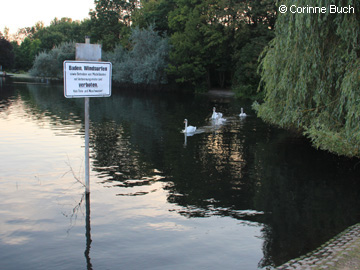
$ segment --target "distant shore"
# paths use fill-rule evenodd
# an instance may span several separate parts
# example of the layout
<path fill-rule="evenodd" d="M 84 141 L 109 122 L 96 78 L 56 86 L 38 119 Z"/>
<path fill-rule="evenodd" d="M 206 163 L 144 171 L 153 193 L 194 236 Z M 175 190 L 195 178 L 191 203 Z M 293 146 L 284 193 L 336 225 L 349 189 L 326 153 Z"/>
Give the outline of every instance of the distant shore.
<path fill-rule="evenodd" d="M 216 89 L 212 89 L 208 91 L 207 94 L 215 96 L 230 97 L 234 97 L 235 95 L 235 93 L 230 90 Z"/>
<path fill-rule="evenodd" d="M 30 75 L 28 74 L 30 73 L 7 73 L 7 74 L 12 76 L 14 78 L 35 78 L 33 77 Z"/>

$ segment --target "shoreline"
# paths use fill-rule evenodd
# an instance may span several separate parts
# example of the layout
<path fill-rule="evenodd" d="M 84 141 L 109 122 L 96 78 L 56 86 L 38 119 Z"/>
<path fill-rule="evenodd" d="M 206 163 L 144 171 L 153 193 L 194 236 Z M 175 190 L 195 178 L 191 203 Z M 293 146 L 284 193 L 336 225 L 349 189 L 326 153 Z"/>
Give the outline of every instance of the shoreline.
<path fill-rule="evenodd" d="M 317 249 L 305 255 L 295 259 L 293 259 L 282 265 L 271 269 L 286 270 L 292 270 L 313 269 L 318 270 L 322 269 L 335 270 L 349 270 L 360 269 L 360 222 L 348 228 L 327 242 Z"/>
<path fill-rule="evenodd" d="M 206 94 L 213 96 L 226 97 L 230 98 L 235 96 L 235 93 L 234 92 L 230 90 L 218 89 L 210 89 Z"/>

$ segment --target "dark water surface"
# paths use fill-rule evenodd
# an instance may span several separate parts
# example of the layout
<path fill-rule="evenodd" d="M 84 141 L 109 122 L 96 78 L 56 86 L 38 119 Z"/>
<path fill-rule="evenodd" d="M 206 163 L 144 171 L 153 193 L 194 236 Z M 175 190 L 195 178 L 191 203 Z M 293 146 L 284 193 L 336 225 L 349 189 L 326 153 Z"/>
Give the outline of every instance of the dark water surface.
<path fill-rule="evenodd" d="M 254 269 L 277 265 L 311 251 L 347 227 L 360 221 L 360 161 L 338 157 L 311 148 L 307 141 L 289 132 L 269 126 L 254 116 L 249 102 L 230 99 L 169 93 L 132 92 L 113 89 L 113 97 L 91 99 L 91 132 L 90 136 L 91 172 L 90 198 L 86 199 L 84 192 L 84 142 L 83 99 L 64 99 L 62 85 L 27 83 L 7 79 L 0 82 L 0 269 Z M 214 126 L 209 120 L 214 105 L 228 119 L 224 125 Z M 201 132 L 186 138 L 182 132 L 184 117 Z M 245 120 L 238 117 L 241 106 L 250 115 Z"/>

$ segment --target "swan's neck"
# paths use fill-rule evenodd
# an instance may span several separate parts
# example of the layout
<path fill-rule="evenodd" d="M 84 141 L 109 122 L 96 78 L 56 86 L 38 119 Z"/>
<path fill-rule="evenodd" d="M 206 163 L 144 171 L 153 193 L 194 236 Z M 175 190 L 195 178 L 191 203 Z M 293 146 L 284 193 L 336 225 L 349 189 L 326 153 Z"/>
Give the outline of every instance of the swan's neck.
<path fill-rule="evenodd" d="M 185 122 L 185 128 L 184 132 L 186 133 L 187 131 L 187 127 L 188 125 L 186 120 Z"/>

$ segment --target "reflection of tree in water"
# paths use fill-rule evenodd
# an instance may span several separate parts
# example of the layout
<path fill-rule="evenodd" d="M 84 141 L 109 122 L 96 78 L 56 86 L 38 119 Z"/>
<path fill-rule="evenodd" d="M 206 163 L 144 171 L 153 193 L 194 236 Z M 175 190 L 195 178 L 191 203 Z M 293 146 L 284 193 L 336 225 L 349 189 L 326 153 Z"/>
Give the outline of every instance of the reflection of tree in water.
<path fill-rule="evenodd" d="M 297 141 L 287 139 L 270 145 L 258 145 L 266 150 L 257 157 L 256 163 L 262 164 L 258 173 L 262 184 L 254 199 L 256 208 L 269 214 L 264 215 L 262 222 L 268 225 L 263 229 L 264 241 L 264 256 L 261 266 L 272 264 L 279 265 L 293 258 L 299 257 L 316 248 L 352 224 L 359 222 L 360 205 L 359 200 L 360 184 L 357 180 L 360 172 L 360 166 L 354 166 L 357 161 L 337 157 L 311 148 L 309 144 L 301 139 Z"/>
<path fill-rule="evenodd" d="M 250 178 L 248 161 L 252 159 L 252 154 L 247 144 L 247 137 L 243 133 L 244 123 L 232 119 L 231 123 L 212 133 L 207 133 L 191 138 L 191 143 L 197 146 L 183 149 L 179 158 L 172 161 L 177 166 L 173 166 L 172 175 L 172 184 L 169 188 L 169 202 L 178 204 L 185 207 L 178 213 L 190 217 L 202 217 L 214 215 L 231 216 L 238 219 L 249 220 L 256 220 L 258 215 L 263 213 L 253 209 L 253 198 L 257 188 L 257 183 Z"/>
<path fill-rule="evenodd" d="M 120 99 L 112 105 L 107 102 L 106 109 L 113 108 L 112 114 L 116 121 L 97 118 L 91 127 L 92 133 L 90 137 L 95 170 L 99 172 L 98 176 L 104 178 L 103 183 L 121 187 L 131 187 L 149 185 L 159 180 L 166 182 L 165 188 L 169 192 L 168 201 L 184 207 L 177 211 L 184 216 L 209 216 L 213 215 L 230 216 L 239 219 L 255 220 L 257 215 L 262 213 L 253 209 L 253 197 L 258 184 L 249 177 L 249 167 L 248 162 L 253 159 L 247 141 L 250 137 L 246 135 L 246 121 L 231 119 L 228 125 L 213 132 L 201 134 L 193 137 L 189 140 L 189 144 L 195 144 L 195 147 L 183 148 L 179 141 L 182 137 L 179 130 L 165 129 L 159 127 L 159 123 L 167 127 L 174 126 L 174 121 L 169 114 L 161 114 L 155 118 L 154 104 L 124 101 Z M 126 113 L 115 111 L 118 107 L 128 111 L 124 120 L 116 116 Z M 128 193 L 118 195 L 143 195 L 147 192 Z M 129 121 L 129 115 L 142 119 L 138 121 Z M 178 103 L 176 110 L 185 110 Z M 182 112 L 173 112 L 174 115 L 185 114 Z M 163 173 L 158 172 L 155 168 L 159 168 Z M 251 125 L 255 125 L 251 121 L 247 121 Z"/>
<path fill-rule="evenodd" d="M 6 79 L 0 77 L 0 113 L 6 112 L 9 109 L 13 103 L 15 99 L 14 86 L 10 84 L 6 84 Z"/>
<path fill-rule="evenodd" d="M 245 138 L 241 138 L 238 134 L 242 132 L 242 123 L 232 122 L 232 126 L 227 130 L 220 132 L 214 132 L 205 137 L 204 145 L 200 151 L 200 159 L 205 167 L 208 167 L 207 162 L 213 159 L 215 164 L 212 164 L 219 173 L 229 171 L 232 178 L 233 189 L 236 189 L 236 185 L 241 185 L 244 183 L 240 180 L 245 176 L 246 156 L 244 144 L 246 145 Z"/>
<path fill-rule="evenodd" d="M 20 103 L 21 108 L 26 112 L 25 116 L 30 118 L 40 126 L 48 126 L 54 130 L 58 130 L 59 135 L 70 134 L 68 135 L 77 134 L 82 130 L 81 117 L 83 110 L 81 107 L 73 106 L 81 100 L 73 101 L 66 100 L 63 96 L 62 85 L 26 83 L 21 83 L 17 84 L 12 84 L 9 89 L 12 89 L 10 101 Z"/>
<path fill-rule="evenodd" d="M 136 148 L 131 144 L 130 140 L 129 127 L 126 127 L 126 124 L 119 125 L 114 122 L 105 121 L 100 123 L 94 123 L 92 127 L 91 146 L 93 150 L 92 158 L 94 161 L 94 169 L 99 172 L 98 177 L 102 177 L 106 179 L 102 182 L 107 184 L 111 183 L 113 186 L 124 187 L 133 187 L 137 186 L 150 185 L 155 181 L 159 180 L 158 171 L 153 168 L 152 164 L 144 160 Z M 134 194 L 128 193 L 125 195 L 144 195 L 148 193 L 140 193 Z"/>
<path fill-rule="evenodd" d="M 244 120 L 232 119 L 221 128 L 213 132 L 199 134 L 188 139 L 186 148 L 183 147 L 183 136 L 180 132 L 184 115 L 194 111 L 190 118 L 195 122 L 203 121 L 208 109 L 214 107 L 205 105 L 201 99 L 192 104 L 185 100 L 175 100 L 171 102 L 161 98 L 114 95 L 111 99 L 103 99 L 93 100 L 91 106 L 91 140 L 93 167 L 103 181 L 104 186 L 124 188 L 128 191 L 117 195 L 144 195 L 149 192 L 133 188 L 144 186 L 148 187 L 159 180 L 165 183 L 168 194 L 168 202 L 181 206 L 175 210 L 180 214 L 189 217 L 230 216 L 240 220 L 256 221 L 263 224 L 264 257 L 259 266 L 261 267 L 272 264 L 278 265 L 288 260 L 299 256 L 315 248 L 348 226 L 359 221 L 359 185 L 358 178 L 360 165 L 354 166 L 358 161 L 342 159 L 310 148 L 308 143 L 289 141 L 288 133 L 271 128 L 254 118 L 249 117 Z M 60 128 L 62 135 L 66 126 L 72 129 L 72 133 L 82 134 L 83 125 L 81 119 L 83 112 L 83 100 L 68 100 L 62 97 L 62 91 L 48 86 L 27 86 L 23 85 L 18 93 L 30 116 L 38 120 L 39 124 L 49 123 L 52 129 Z M 13 101 L 13 90 L 9 94 L 0 93 L 3 100 L 0 110 L 7 110 Z"/>

